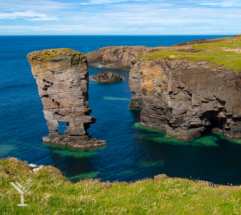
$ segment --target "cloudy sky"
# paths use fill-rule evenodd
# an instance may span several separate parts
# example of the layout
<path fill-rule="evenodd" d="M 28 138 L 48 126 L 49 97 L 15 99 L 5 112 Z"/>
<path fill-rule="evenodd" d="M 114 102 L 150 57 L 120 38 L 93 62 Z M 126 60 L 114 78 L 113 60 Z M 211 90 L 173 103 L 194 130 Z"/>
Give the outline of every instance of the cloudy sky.
<path fill-rule="evenodd" d="M 224 35 L 241 34 L 241 0 L 143 0 L 0 0 L 0 35 L 179 35 L 204 34 Z"/>

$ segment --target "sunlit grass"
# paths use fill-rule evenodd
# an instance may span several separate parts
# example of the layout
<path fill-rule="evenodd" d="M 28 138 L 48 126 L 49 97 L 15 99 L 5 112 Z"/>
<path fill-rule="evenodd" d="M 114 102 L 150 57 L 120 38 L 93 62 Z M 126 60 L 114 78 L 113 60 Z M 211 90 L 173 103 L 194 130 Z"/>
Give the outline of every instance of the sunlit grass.
<path fill-rule="evenodd" d="M 226 187 L 228 186 L 210 187 L 209 183 L 177 178 L 168 178 L 160 176 L 154 179 L 147 179 L 131 183 L 112 183 L 89 179 L 80 181 L 76 183 L 72 183 L 66 180 L 58 169 L 51 167 L 45 167 L 36 173 L 28 169 L 27 164 L 20 161 L 6 160 L 0 160 L 0 208 L 1 214 L 99 214 L 195 214 L 241 214 L 241 187 L 237 186 Z M 20 195 L 10 184 L 10 182 L 24 182 L 28 179 L 32 179 L 33 185 L 25 195 L 25 203 L 30 205 L 27 207 L 16 207 L 20 202 Z"/>
<path fill-rule="evenodd" d="M 200 61 L 205 61 L 210 62 L 211 67 L 223 66 L 229 69 L 232 69 L 236 71 L 240 71 L 241 69 L 241 53 L 235 52 L 235 49 L 241 49 L 241 42 L 239 37 L 236 38 L 236 39 L 224 38 L 223 37 L 223 42 L 206 43 L 197 45 L 194 45 L 189 48 L 200 50 L 204 50 L 204 52 L 182 52 L 178 51 L 178 48 L 181 49 L 182 47 L 175 47 L 172 51 L 168 50 L 160 52 L 156 52 L 151 54 L 138 56 L 143 60 L 147 60 L 147 61 L 160 59 L 164 58 L 168 58 L 170 60 L 176 60 L 187 59 L 195 63 L 196 63 Z M 225 48 L 228 49 L 234 49 L 234 51 L 230 50 L 225 50 Z M 238 38 L 239 38 L 238 41 L 233 41 L 237 39 Z M 228 40 L 232 40 L 232 41 L 226 41 Z"/>
<path fill-rule="evenodd" d="M 206 43 L 198 45 L 193 46 L 193 48 L 198 50 L 202 49 L 209 50 L 217 48 L 230 48 L 235 49 L 239 48 L 240 50 L 241 46 L 241 42 L 239 41 L 235 41 L 237 42 L 220 42 L 210 43 Z"/>

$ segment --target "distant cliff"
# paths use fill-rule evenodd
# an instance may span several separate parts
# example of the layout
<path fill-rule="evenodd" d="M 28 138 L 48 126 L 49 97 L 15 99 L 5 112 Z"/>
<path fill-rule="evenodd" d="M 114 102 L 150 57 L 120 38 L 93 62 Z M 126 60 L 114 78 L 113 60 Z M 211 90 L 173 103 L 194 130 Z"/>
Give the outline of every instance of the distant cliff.
<path fill-rule="evenodd" d="M 141 55 L 145 55 L 150 54 L 157 52 L 164 51 L 168 49 L 170 49 L 170 47 L 163 46 L 157 47 L 152 48 L 144 46 L 108 46 L 110 47 L 105 47 L 98 50 L 87 53 L 86 55 L 88 62 L 89 65 L 100 65 L 104 68 L 128 69 L 132 68 L 131 67 L 131 61 L 137 57 Z M 220 41 L 222 39 L 210 39 L 206 40 L 198 40 L 190 41 L 186 43 L 182 43 L 173 45 L 173 49 L 182 51 L 186 52 L 189 51 L 193 52 L 197 52 L 197 50 L 193 49 L 191 49 L 191 45 L 196 44 L 211 43 Z"/>
<path fill-rule="evenodd" d="M 32 73 L 37 82 L 39 94 L 43 103 L 44 111 L 44 116 L 46 120 L 49 131 L 49 135 L 43 138 L 43 142 L 58 144 L 75 148 L 87 149 L 106 145 L 106 141 L 97 140 L 90 137 L 87 132 L 89 125 L 97 121 L 94 117 L 90 116 L 91 110 L 88 106 L 88 90 L 89 76 L 86 57 L 82 53 L 69 49 L 55 49 L 51 50 L 46 50 L 34 52 L 27 55 L 27 58 L 31 66 Z M 58 131 L 59 123 L 61 121 L 66 123 L 66 133 L 61 135 Z"/>
<path fill-rule="evenodd" d="M 130 69 L 131 67 L 131 61 L 140 55 L 142 55 L 151 53 L 162 50 L 162 47 L 152 48 L 148 48 L 144 46 L 109 46 L 111 47 L 106 47 L 99 49 L 99 50 L 87 53 L 86 55 L 88 62 L 89 65 L 101 65 L 105 68 L 113 68 Z"/>

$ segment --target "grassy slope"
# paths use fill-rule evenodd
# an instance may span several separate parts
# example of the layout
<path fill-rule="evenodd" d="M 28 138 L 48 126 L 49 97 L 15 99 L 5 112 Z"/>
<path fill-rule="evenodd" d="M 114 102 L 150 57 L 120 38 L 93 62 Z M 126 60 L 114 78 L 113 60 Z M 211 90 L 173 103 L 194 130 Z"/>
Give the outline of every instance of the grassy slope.
<path fill-rule="evenodd" d="M 235 48 L 236 49 L 241 49 L 241 36 L 236 36 L 238 37 L 217 39 L 219 42 L 199 44 L 197 45 L 189 45 L 177 47 L 168 47 L 163 49 L 163 52 L 158 52 L 146 55 L 138 56 L 144 60 L 154 60 L 168 57 L 171 60 L 179 60 L 185 58 L 190 60 L 196 63 L 199 61 L 206 61 L 210 62 L 212 66 L 224 66 L 229 69 L 232 69 L 236 71 L 241 71 L 241 52 L 236 52 Z M 191 49 L 202 50 L 206 52 L 181 52 L 177 49 Z"/>
<path fill-rule="evenodd" d="M 157 177 L 156 180 L 148 179 L 132 183 L 118 183 L 101 182 L 97 180 L 84 180 L 74 184 L 68 181 L 64 178 L 59 170 L 53 167 L 45 167 L 37 172 L 32 172 L 24 162 L 11 160 L 0 160 L 0 208 L 1 214 L 176 214 L 241 214 L 241 187 L 233 187 L 221 186 L 217 188 L 186 179 Z M 22 182 L 28 179 L 31 179 L 35 183 L 25 195 L 25 203 L 30 205 L 27 207 L 16 207 L 20 202 L 20 195 L 10 184 L 10 182 Z"/>

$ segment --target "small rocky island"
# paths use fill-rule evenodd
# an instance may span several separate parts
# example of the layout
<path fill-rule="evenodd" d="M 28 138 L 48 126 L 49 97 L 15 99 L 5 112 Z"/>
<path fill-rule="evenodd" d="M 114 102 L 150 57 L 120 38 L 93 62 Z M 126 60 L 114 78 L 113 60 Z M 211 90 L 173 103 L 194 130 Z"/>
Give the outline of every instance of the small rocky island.
<path fill-rule="evenodd" d="M 126 79 L 120 76 L 120 75 L 113 72 L 102 72 L 98 74 L 91 77 L 90 79 L 91 79 L 95 82 L 105 83 L 109 82 L 107 83 L 112 82 L 118 82 Z"/>
<path fill-rule="evenodd" d="M 96 122 L 96 118 L 90 116 L 91 110 L 88 106 L 88 94 L 89 76 L 86 57 L 82 53 L 69 49 L 54 49 L 50 50 L 46 50 L 33 52 L 27 55 L 27 58 L 31 66 L 32 73 L 37 83 L 39 94 L 41 98 L 44 110 L 44 116 L 46 120 L 49 131 L 49 135 L 43 138 L 44 142 L 67 146 L 78 149 L 88 149 L 96 147 L 106 146 L 107 145 L 105 141 L 93 139 L 88 135 L 87 130 L 91 124 Z M 66 133 L 61 135 L 58 131 L 59 121 L 66 123 Z"/>

